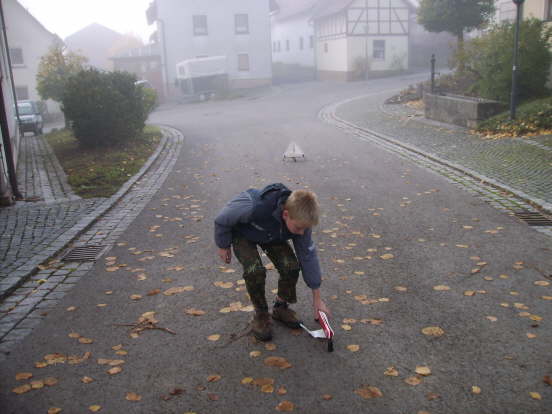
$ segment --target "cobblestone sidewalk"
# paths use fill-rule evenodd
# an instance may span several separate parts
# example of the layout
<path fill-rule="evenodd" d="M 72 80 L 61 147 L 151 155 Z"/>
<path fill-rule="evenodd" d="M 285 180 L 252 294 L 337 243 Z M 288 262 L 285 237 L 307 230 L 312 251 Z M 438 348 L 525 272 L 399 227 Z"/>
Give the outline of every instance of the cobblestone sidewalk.
<path fill-rule="evenodd" d="M 381 134 L 420 152 L 440 159 L 462 169 L 517 195 L 526 201 L 536 205 L 552 213 L 552 137 L 548 136 L 525 138 L 491 140 L 472 134 L 467 130 L 425 120 L 421 112 L 403 105 L 387 105 L 382 102 L 387 96 L 383 96 L 378 101 L 371 97 L 359 98 L 332 105 L 331 111 L 336 117 L 366 130 Z"/>

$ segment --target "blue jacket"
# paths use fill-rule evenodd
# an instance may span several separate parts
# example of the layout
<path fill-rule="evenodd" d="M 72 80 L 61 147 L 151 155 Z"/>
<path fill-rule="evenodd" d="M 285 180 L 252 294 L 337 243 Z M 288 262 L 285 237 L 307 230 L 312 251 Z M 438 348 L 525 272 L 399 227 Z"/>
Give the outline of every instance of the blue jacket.
<path fill-rule="evenodd" d="M 291 234 L 282 218 L 283 205 L 292 192 L 282 184 L 272 184 L 261 190 L 251 189 L 243 192 L 227 203 L 215 220 L 215 242 L 219 248 L 230 248 L 233 234 L 238 234 L 255 243 L 262 244 L 292 240 L 297 257 L 301 266 L 304 281 L 310 289 L 318 289 L 321 284 L 321 272 L 316 248 L 312 238 L 312 230 L 308 229 L 301 235 Z"/>

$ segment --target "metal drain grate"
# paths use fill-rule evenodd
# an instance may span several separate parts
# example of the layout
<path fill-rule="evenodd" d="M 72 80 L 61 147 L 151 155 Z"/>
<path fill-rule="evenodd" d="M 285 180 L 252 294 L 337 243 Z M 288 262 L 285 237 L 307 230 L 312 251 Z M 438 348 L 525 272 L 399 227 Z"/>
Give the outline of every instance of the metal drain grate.
<path fill-rule="evenodd" d="M 72 249 L 66 254 L 63 256 L 62 261 L 71 262 L 82 262 L 95 261 L 108 246 L 96 245 L 86 245 L 84 246 L 79 246 Z"/>
<path fill-rule="evenodd" d="M 522 211 L 514 213 L 516 217 L 526 222 L 531 226 L 552 226 L 552 221 L 538 212 Z"/>

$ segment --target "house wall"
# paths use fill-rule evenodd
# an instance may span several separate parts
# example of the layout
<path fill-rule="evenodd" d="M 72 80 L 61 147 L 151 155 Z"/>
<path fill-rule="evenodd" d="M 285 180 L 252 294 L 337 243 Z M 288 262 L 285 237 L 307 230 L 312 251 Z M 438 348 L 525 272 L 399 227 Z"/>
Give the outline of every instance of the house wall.
<path fill-rule="evenodd" d="M 6 40 L 2 29 L 0 26 L 0 70 L 3 75 L 0 80 L 2 92 L 0 99 L 3 99 L 8 124 L 9 134 L 9 139 L 11 143 L 14 154 L 14 162 L 17 166 L 17 156 L 19 148 L 19 143 L 20 137 L 15 118 L 15 99 L 12 87 L 6 46 Z M 9 184 L 9 180 L 5 148 L 3 144 L 3 137 L 0 137 L 0 142 L 2 142 L 0 154 L 0 205 L 8 205 L 12 203 L 12 192 Z M 0 135 L 3 133 L 0 129 Z"/>
<path fill-rule="evenodd" d="M 188 0 L 184 3 L 180 0 L 156 0 L 157 6 L 157 17 L 163 22 L 157 24 L 161 31 L 165 28 L 165 34 L 159 37 L 166 42 L 168 83 L 174 94 L 175 90 L 174 84 L 176 77 L 176 64 L 184 60 L 204 56 L 227 56 L 230 84 L 236 87 L 256 86 L 270 84 L 272 76 L 272 68 L 270 32 L 269 0 L 225 0 L 223 8 L 218 0 Z M 207 15 L 208 34 L 203 36 L 194 35 L 193 28 L 193 15 Z M 235 14 L 248 14 L 249 28 L 249 34 L 235 34 Z M 249 54 L 249 70 L 245 71 L 238 70 L 238 54 Z"/>
<path fill-rule="evenodd" d="M 272 58 L 274 63 L 293 64 L 308 67 L 315 66 L 314 43 L 311 48 L 311 36 L 314 36 L 314 29 L 307 16 L 303 16 L 296 19 L 291 19 L 283 21 L 278 21 L 272 18 Z M 289 41 L 290 49 L 289 52 L 286 47 L 286 41 Z M 300 48 L 301 44 L 300 39 L 303 38 L 303 49 Z"/>
<path fill-rule="evenodd" d="M 40 101 L 41 99 L 36 89 L 36 78 L 40 58 L 47 53 L 52 45 L 57 41 L 57 37 L 45 29 L 14 0 L 3 0 L 2 2 L 6 21 L 6 25 L 9 48 L 22 48 L 23 64 L 14 64 L 12 58 L 12 69 L 16 88 L 21 87 L 26 87 L 28 91 L 28 99 L 35 101 Z M 55 101 L 47 100 L 48 113 L 53 114 L 60 113 L 59 105 Z"/>
<path fill-rule="evenodd" d="M 406 70 L 408 67 L 408 37 L 404 36 L 370 36 L 366 37 L 348 37 L 348 70 L 352 72 L 355 68 L 355 61 L 359 58 L 368 58 L 369 66 L 369 71 L 383 71 Z M 374 41 L 385 41 L 385 58 L 374 58 Z"/>

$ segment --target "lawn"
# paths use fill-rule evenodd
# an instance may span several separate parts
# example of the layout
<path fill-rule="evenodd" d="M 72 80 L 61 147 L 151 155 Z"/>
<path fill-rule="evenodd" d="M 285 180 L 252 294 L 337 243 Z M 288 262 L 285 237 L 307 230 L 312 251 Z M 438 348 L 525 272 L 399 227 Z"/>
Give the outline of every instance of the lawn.
<path fill-rule="evenodd" d="M 68 177 L 68 181 L 74 192 L 82 198 L 109 197 L 117 192 L 120 187 L 131 177 L 136 174 L 154 152 L 158 145 L 162 135 L 159 128 L 151 126 L 146 126 L 141 136 L 124 144 L 107 148 L 83 148 L 79 146 L 78 142 L 68 129 L 56 130 L 44 136 L 54 151 L 59 161 Z"/>

